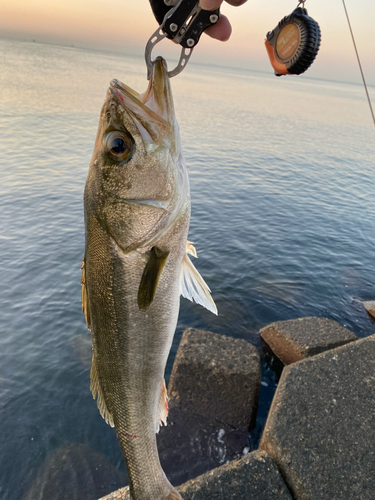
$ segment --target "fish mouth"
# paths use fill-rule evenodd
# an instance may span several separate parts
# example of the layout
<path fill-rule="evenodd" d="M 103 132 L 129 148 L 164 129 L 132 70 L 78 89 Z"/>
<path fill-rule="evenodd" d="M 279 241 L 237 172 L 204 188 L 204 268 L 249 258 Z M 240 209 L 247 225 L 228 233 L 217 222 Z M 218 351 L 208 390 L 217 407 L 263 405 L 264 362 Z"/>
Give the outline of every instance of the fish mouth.
<path fill-rule="evenodd" d="M 173 104 L 166 61 L 162 57 L 158 56 L 153 62 L 153 71 L 146 91 L 141 94 L 137 92 L 130 87 L 115 78 L 110 83 L 108 93 L 112 95 L 120 105 L 125 105 L 128 109 L 132 110 L 135 106 L 140 107 L 149 114 L 151 118 L 170 122 L 171 116 L 171 111 L 173 114 Z"/>

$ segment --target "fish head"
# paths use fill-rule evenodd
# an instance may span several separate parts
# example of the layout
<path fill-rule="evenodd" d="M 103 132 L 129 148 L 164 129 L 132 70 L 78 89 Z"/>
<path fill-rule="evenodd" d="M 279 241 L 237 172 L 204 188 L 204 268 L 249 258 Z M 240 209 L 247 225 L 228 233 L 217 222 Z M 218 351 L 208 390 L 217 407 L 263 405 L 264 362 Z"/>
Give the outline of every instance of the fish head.
<path fill-rule="evenodd" d="M 165 61 L 158 57 L 153 64 L 153 73 L 147 89 L 143 94 L 139 94 L 126 85 L 116 80 L 111 81 L 101 113 L 95 145 L 85 190 L 85 209 L 86 217 L 95 216 L 120 247 L 126 252 L 152 244 L 158 234 L 171 224 L 186 204 L 189 194 L 187 174 L 181 150 L 178 125 L 175 116 L 172 94 Z"/>

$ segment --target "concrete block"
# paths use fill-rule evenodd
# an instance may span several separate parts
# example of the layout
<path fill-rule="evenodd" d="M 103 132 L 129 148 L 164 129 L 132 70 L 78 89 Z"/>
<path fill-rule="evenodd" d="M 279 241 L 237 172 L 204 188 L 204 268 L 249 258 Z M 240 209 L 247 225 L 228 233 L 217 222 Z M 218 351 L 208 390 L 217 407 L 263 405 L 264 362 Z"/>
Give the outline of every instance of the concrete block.
<path fill-rule="evenodd" d="M 260 333 L 265 349 L 267 357 L 270 359 L 274 358 L 273 362 L 277 371 L 284 366 L 348 343 L 358 339 L 352 332 L 335 321 L 326 318 L 312 317 L 306 317 L 293 320 L 279 321 L 271 324 L 263 328 Z"/>
<path fill-rule="evenodd" d="M 206 331 L 189 328 L 183 334 L 173 367 L 168 389 L 170 408 L 178 408 L 186 413 L 200 415 L 209 420 L 232 426 L 237 429 L 247 429 L 252 427 L 255 423 L 261 378 L 260 357 L 257 348 L 243 340 L 232 338 Z"/>
<path fill-rule="evenodd" d="M 274 462 L 267 453 L 256 451 L 245 456 L 241 459 L 226 464 L 180 486 L 178 490 L 185 500 L 293 500 L 290 495 Z"/>
<path fill-rule="evenodd" d="M 167 426 L 161 428 L 157 436 L 159 455 L 162 467 L 172 484 L 179 485 L 227 462 L 241 457 L 248 446 L 248 433 L 218 422 L 210 420 L 199 415 L 187 413 L 173 407 L 169 414 Z"/>
<path fill-rule="evenodd" d="M 293 496 L 298 500 L 374 500 L 375 494 L 375 335 L 329 351 L 301 361 L 284 368 L 269 414 L 259 448 L 266 451 L 273 457 Z"/>
<path fill-rule="evenodd" d="M 371 300 L 373 301 L 364 301 L 363 304 L 366 309 L 366 310 L 372 319 L 375 319 L 375 300 Z"/>

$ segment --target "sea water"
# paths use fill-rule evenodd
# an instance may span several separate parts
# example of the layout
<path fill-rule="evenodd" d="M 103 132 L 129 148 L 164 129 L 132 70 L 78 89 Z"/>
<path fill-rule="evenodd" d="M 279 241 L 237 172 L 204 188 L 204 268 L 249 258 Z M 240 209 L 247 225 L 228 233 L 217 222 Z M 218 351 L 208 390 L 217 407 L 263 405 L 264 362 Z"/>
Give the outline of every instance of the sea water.
<path fill-rule="evenodd" d="M 191 61 L 182 75 L 171 80 L 191 186 L 192 212 L 189 239 L 195 243 L 199 257 L 195 264 L 209 285 L 219 311 L 218 317 L 182 298 L 178 326 L 166 372 L 167 380 L 182 333 L 186 327 L 196 327 L 247 340 L 261 349 L 258 330 L 270 322 L 308 316 L 324 316 L 340 322 L 361 338 L 374 333 L 375 328 L 365 311 L 360 299 L 375 299 L 375 207 L 374 184 L 375 137 L 363 88 L 359 85 L 311 79 L 307 76 L 276 79 L 272 74 L 230 68 L 198 65 Z M 0 220 L 0 269 L 1 297 L 0 320 L 0 499 L 5 500 L 28 500 L 30 493 L 65 470 L 68 481 L 57 479 L 54 498 L 92 499 L 126 483 L 124 464 L 114 432 L 101 418 L 89 390 L 90 341 L 80 306 L 80 267 L 84 251 L 83 190 L 94 143 L 100 111 L 110 79 L 117 78 L 140 92 L 146 89 L 146 71 L 142 58 L 34 43 L 0 40 Z M 108 466 L 125 474 L 107 484 L 93 488 L 98 469 L 81 474 L 83 459 L 69 464 L 71 446 L 87 454 L 105 456 Z M 257 427 L 250 439 L 256 445 L 278 380 L 263 361 L 263 380 Z"/>

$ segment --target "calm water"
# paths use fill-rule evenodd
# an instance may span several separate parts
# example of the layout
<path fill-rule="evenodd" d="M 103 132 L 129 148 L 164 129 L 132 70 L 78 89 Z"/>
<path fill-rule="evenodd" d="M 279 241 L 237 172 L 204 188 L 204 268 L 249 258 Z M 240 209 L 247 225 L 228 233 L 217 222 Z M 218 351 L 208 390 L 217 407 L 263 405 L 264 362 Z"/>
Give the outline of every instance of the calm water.
<path fill-rule="evenodd" d="M 172 81 L 176 106 L 191 183 L 192 207 L 190 238 L 196 244 L 200 259 L 195 263 L 212 289 L 219 312 L 219 318 L 182 298 L 180 317 L 167 372 L 168 377 L 183 329 L 192 326 L 245 339 L 259 346 L 259 329 L 272 321 L 312 315 L 333 318 L 362 337 L 375 333 L 375 328 L 358 299 L 375 299 L 375 201 L 374 184 L 375 136 L 362 86 L 303 78 L 276 78 L 270 74 L 190 64 L 183 74 Z M 94 452 L 108 458 L 107 469 L 114 469 L 112 484 L 103 486 L 102 494 L 125 483 L 124 468 L 115 435 L 101 418 L 89 390 L 89 358 L 88 337 L 80 305 L 80 266 L 83 254 L 84 240 L 82 195 L 102 103 L 110 80 L 115 76 L 140 92 L 146 88 L 145 69 L 142 59 L 47 45 L 0 40 L 0 154 L 1 158 L 0 209 L 1 226 L 0 393 L 0 499 L 5 500 L 37 499 L 38 469 L 49 459 L 51 471 L 63 469 L 61 462 L 69 462 L 70 444 L 76 443 L 78 480 L 56 483 L 56 489 L 74 499 L 95 499 L 88 455 L 95 457 Z M 276 384 L 275 377 L 263 363 L 264 378 L 257 429 L 252 438 L 256 443 Z"/>

